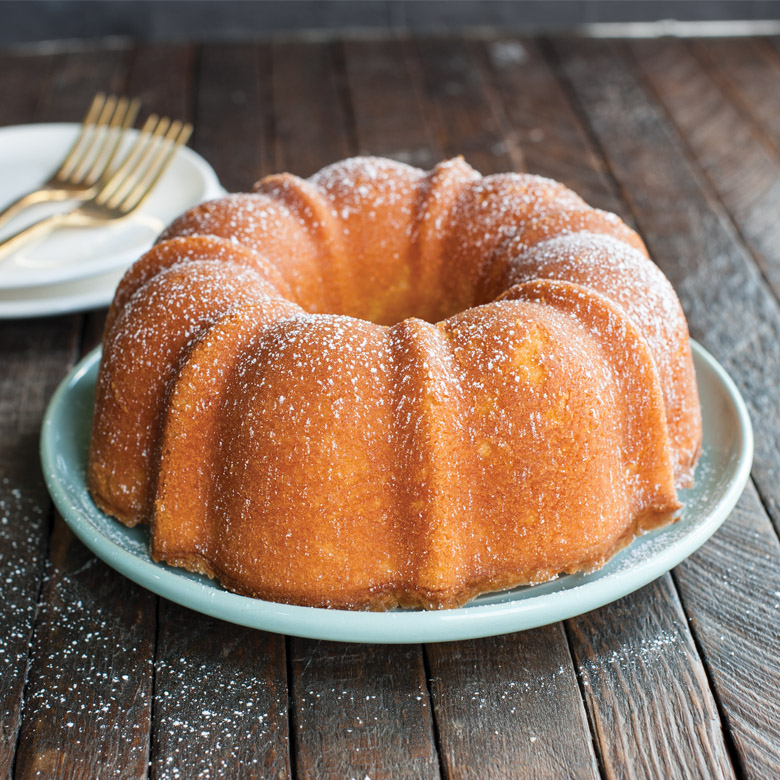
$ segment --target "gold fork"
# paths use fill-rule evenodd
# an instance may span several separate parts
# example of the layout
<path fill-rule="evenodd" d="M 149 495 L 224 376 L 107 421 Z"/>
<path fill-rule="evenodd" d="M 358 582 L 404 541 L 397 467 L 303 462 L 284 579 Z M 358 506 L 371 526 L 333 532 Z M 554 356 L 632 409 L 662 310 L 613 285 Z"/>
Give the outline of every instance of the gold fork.
<path fill-rule="evenodd" d="M 147 120 L 133 145 L 120 165 L 101 185 L 96 194 L 70 211 L 54 214 L 29 226 L 0 242 L 0 259 L 6 256 L 34 238 L 43 236 L 59 227 L 86 227 L 99 226 L 127 218 L 137 210 L 149 195 L 171 161 L 178 148 L 187 142 L 192 132 L 192 125 L 152 115 Z"/>
<path fill-rule="evenodd" d="M 86 199 L 95 195 L 104 176 L 113 162 L 125 132 L 134 124 L 141 102 L 138 98 L 130 100 L 125 97 L 106 96 L 99 92 L 94 98 L 82 122 L 77 138 L 56 172 L 39 188 L 25 194 L 15 200 L 0 213 L 0 225 L 4 224 L 25 208 L 38 203 L 71 199 Z"/>

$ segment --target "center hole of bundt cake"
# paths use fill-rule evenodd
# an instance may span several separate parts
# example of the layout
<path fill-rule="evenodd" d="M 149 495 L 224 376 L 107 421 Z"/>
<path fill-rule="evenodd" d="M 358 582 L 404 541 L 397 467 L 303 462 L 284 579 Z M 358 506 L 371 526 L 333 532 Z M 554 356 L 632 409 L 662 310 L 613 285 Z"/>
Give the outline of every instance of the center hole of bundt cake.
<path fill-rule="evenodd" d="M 433 273 L 419 272 L 393 258 L 390 263 L 375 264 L 372 270 L 360 275 L 347 287 L 354 287 L 339 300 L 324 301 L 324 312 L 349 316 L 386 326 L 391 326 L 406 319 L 415 318 L 435 323 L 474 306 L 490 302 L 503 290 L 485 280 L 476 287 L 470 280 L 436 278 Z"/>

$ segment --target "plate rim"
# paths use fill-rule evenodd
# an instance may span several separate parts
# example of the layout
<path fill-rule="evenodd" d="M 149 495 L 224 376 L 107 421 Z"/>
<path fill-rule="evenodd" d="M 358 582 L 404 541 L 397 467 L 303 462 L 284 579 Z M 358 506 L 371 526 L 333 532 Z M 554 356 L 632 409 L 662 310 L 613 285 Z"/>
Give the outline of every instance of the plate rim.
<path fill-rule="evenodd" d="M 0 320 L 26 319 L 45 316 L 55 316 L 107 306 L 111 303 L 117 286 L 126 272 L 127 268 L 121 268 L 76 282 L 63 284 L 81 285 L 83 289 L 63 295 L 53 295 L 27 298 L 22 300 L 0 300 Z"/>
<path fill-rule="evenodd" d="M 737 456 L 734 472 L 722 498 L 708 517 L 675 543 L 648 557 L 642 564 L 575 587 L 496 604 L 473 605 L 450 610 L 373 612 L 340 610 L 275 603 L 238 595 L 184 575 L 184 571 L 143 559 L 106 537 L 79 507 L 74 505 L 57 477 L 54 418 L 100 358 L 101 348 L 97 347 L 76 364 L 58 386 L 46 410 L 41 431 L 40 451 L 44 477 L 52 499 L 74 534 L 102 561 L 144 588 L 195 611 L 252 628 L 307 638 L 349 642 L 400 644 L 464 640 L 531 629 L 579 615 L 628 595 L 668 572 L 707 541 L 729 515 L 749 479 L 754 447 L 753 433 L 747 408 L 734 382 L 710 353 L 691 339 L 694 360 L 708 370 L 726 396 L 734 416 Z"/>
<path fill-rule="evenodd" d="M 204 197 L 200 202 L 216 197 L 225 192 L 214 169 L 198 152 L 187 146 L 183 146 L 176 152 L 194 167 L 202 178 Z M 15 290 L 33 290 L 38 287 L 45 287 L 61 283 L 70 283 L 88 279 L 122 267 L 124 262 L 78 276 L 58 277 L 35 281 L 4 282 L 0 287 L 1 292 L 11 293 Z M 81 125 L 77 122 L 43 122 L 17 125 L 7 125 L 0 128 L 0 147 L 4 144 L 3 136 L 14 134 L 23 135 L 35 132 L 76 132 Z M 132 264 L 132 260 L 127 262 L 128 267 Z"/>

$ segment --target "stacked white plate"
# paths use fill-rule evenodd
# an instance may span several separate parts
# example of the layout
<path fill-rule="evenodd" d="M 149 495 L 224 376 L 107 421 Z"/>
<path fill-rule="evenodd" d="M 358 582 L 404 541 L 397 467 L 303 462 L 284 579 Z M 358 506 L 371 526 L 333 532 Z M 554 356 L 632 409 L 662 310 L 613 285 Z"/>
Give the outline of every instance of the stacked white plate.
<path fill-rule="evenodd" d="M 46 316 L 106 306 L 110 303 L 117 284 L 128 267 L 149 248 L 160 233 L 177 215 L 200 202 L 221 196 L 224 192 L 214 171 L 203 158 L 188 148 L 181 148 L 149 197 L 138 211 L 125 221 L 98 228 L 62 228 L 0 260 L 0 319 Z M 42 124 L 0 128 L 0 209 L 24 193 L 39 186 L 56 170 L 75 139 L 79 129 L 78 124 Z M 0 229 L 0 239 L 51 213 L 77 205 L 77 203 L 43 204 L 26 210 Z"/>

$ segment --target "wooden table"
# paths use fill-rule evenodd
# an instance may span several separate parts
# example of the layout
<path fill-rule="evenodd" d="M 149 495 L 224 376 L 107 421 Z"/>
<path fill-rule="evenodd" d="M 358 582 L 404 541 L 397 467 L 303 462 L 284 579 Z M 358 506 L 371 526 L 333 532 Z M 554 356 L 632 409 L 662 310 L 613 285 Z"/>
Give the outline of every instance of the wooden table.
<path fill-rule="evenodd" d="M 681 297 L 694 336 L 729 370 L 749 405 L 757 437 L 753 477 L 733 514 L 711 541 L 669 575 L 603 609 L 537 630 L 482 640 L 423 646 L 360 646 L 296 639 L 244 629 L 188 611 L 136 587 L 87 553 L 54 512 L 40 473 L 37 447 L 42 414 L 55 386 L 74 362 L 100 339 L 104 311 L 0 324 L 0 777 L 91 778 L 335 777 L 340 778 L 780 778 L 780 65 L 780 39 L 622 41 L 446 38 L 98 48 L 49 54 L 0 53 L 0 125 L 79 119 L 93 92 L 102 89 L 142 96 L 145 108 L 194 120 L 193 147 L 212 163 L 227 189 L 246 189 L 263 174 L 284 169 L 306 176 L 334 159 L 372 152 L 427 167 L 448 155 L 462 154 L 483 173 L 522 169 L 560 179 L 599 207 L 614 211 L 637 227 Z"/>

